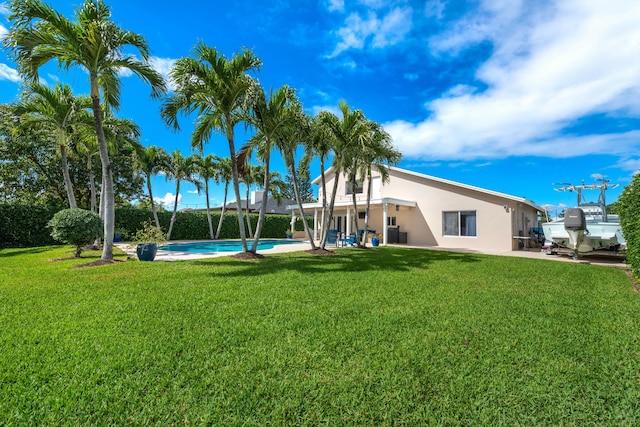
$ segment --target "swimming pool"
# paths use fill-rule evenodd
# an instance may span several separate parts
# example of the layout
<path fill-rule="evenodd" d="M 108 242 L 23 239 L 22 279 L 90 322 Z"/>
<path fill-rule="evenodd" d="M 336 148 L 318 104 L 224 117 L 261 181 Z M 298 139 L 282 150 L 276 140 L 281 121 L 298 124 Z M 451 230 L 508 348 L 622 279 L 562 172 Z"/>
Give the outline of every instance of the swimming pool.
<path fill-rule="evenodd" d="M 160 250 L 175 252 L 202 253 L 235 252 L 242 252 L 241 240 L 217 240 L 215 241 L 204 241 L 184 243 L 171 243 L 157 248 Z M 285 245 L 300 244 L 305 242 L 299 240 L 281 239 L 260 239 L 257 250 L 264 250 L 271 249 L 277 245 Z M 252 239 L 247 239 L 247 245 L 250 250 L 253 243 Z"/>

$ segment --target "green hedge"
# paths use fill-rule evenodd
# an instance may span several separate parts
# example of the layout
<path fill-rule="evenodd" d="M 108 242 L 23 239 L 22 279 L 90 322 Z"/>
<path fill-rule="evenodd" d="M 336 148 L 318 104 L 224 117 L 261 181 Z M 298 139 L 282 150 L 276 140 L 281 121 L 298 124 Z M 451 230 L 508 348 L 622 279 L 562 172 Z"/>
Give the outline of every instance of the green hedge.
<path fill-rule="evenodd" d="M 62 208 L 15 205 L 0 205 L 0 247 L 29 247 L 59 244 L 50 235 L 51 230 L 47 226 L 48 221 Z M 209 231 L 206 212 L 177 212 L 176 219 L 172 233 L 171 240 L 205 240 L 209 238 Z M 122 233 L 125 239 L 130 239 L 141 226 L 144 221 L 153 220 L 152 211 L 133 208 L 117 208 L 115 212 L 115 231 Z M 286 230 L 290 228 L 291 217 L 287 215 L 267 215 L 262 233 L 260 238 L 284 238 Z M 236 211 L 226 211 L 224 218 L 220 238 L 239 238 L 239 234 Z M 169 226 L 172 213 L 166 211 L 157 213 L 163 230 L 167 231 Z M 212 221 L 215 234 L 220 216 L 220 212 L 212 212 Z M 251 219 L 254 232 L 257 224 L 258 214 L 252 214 Z M 296 221 L 295 230 L 303 230 L 303 225 L 301 221 Z M 311 227 L 313 222 L 313 218 L 308 218 Z"/>
<path fill-rule="evenodd" d="M 632 270 L 636 277 L 640 276 L 640 174 L 635 174 L 631 183 L 625 187 L 616 204 L 627 246 L 627 263 L 631 265 Z"/>

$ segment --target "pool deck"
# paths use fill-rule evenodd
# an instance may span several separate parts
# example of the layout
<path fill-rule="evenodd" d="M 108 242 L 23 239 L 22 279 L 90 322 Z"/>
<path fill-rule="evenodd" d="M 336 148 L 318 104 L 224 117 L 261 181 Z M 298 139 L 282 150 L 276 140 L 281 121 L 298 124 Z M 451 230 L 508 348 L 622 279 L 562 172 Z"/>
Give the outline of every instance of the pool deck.
<path fill-rule="evenodd" d="M 623 260 L 618 257 L 614 257 L 595 255 L 587 255 L 576 261 L 570 256 L 566 254 L 552 255 L 547 255 L 538 249 L 534 249 L 502 252 L 484 252 L 472 251 L 462 248 L 452 248 L 430 247 L 399 245 L 388 245 L 400 247 L 416 249 L 468 253 L 473 253 L 491 255 L 519 257 L 585 264 L 597 265 L 627 269 L 628 265 Z M 213 258 L 233 255 L 239 252 L 199 253 L 168 251 L 159 250 L 155 259 L 157 261 L 174 261 L 193 260 L 207 258 Z M 257 251 L 263 255 L 267 255 L 280 253 L 302 251 L 312 249 L 308 240 L 297 244 L 276 245 L 271 249 Z M 136 247 L 128 242 L 119 242 L 113 244 L 132 257 L 137 257 L 136 252 Z M 206 242 L 211 240 L 195 241 L 188 241 L 172 240 L 171 243 L 183 243 Z M 327 245 L 327 249 L 334 249 L 332 245 Z M 248 241 L 249 247 L 252 243 Z"/>

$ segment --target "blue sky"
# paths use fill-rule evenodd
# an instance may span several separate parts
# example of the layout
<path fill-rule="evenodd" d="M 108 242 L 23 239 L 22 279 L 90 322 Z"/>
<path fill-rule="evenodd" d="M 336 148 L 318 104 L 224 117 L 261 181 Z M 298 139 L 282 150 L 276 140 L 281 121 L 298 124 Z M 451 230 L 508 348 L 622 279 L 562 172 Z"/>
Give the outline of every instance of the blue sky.
<path fill-rule="evenodd" d="M 399 167 L 534 200 L 538 205 L 573 206 L 574 194 L 554 192 L 553 182 L 591 182 L 596 174 L 625 186 L 640 167 L 640 3 L 636 0 L 498 0 L 452 1 L 368 0 L 250 1 L 204 2 L 189 0 L 178 2 L 154 1 L 152 7 L 145 2 L 110 0 L 114 19 L 122 28 L 142 34 L 151 45 L 153 65 L 165 76 L 174 60 L 188 55 L 198 39 L 230 56 L 248 46 L 264 63 L 257 77 L 266 89 L 287 84 L 295 88 L 307 111 L 313 115 L 324 108 L 335 112 L 338 101 L 344 99 L 371 119 L 383 124 L 405 157 Z M 190 152 L 191 119 L 181 119 L 181 133 L 169 131 L 159 118 L 160 102 L 149 99 L 149 89 L 134 77 L 124 75 L 120 116 L 134 119 L 143 129 L 142 143 Z M 13 62 L 0 50 L 0 102 L 15 101 L 21 85 Z M 88 78 L 81 70 L 61 72 L 51 63 L 40 75 L 47 84 L 60 80 L 71 85 L 77 93 L 88 93 Z M 182 185 L 180 207 L 204 207 L 204 195 L 195 194 L 194 186 Z M 174 197 L 175 184 L 160 177 L 154 181 L 154 193 L 168 202 Z M 217 135 L 206 145 L 205 152 L 225 156 L 229 154 L 225 140 Z M 51 1 L 52 6 L 71 17 L 78 1 Z M 6 2 L 0 6 L 0 38 L 8 29 Z M 214 204 L 222 201 L 222 189 L 213 187 L 210 194 Z M 608 192 L 608 203 L 616 200 L 623 187 Z M 239 126 L 237 145 L 242 145 L 247 136 Z M 316 166 L 310 173 L 315 177 L 320 173 Z M 284 174 L 281 162 L 273 166 Z"/>

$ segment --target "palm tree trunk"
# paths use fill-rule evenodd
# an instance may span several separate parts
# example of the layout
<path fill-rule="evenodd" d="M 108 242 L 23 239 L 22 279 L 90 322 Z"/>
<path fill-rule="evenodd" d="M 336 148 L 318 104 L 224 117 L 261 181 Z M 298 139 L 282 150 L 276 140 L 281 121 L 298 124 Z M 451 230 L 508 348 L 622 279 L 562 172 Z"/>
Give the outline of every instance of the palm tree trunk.
<path fill-rule="evenodd" d="M 264 164 L 264 171 L 263 190 L 262 201 L 257 225 L 253 243 L 251 251 L 255 253 L 257 249 L 262 228 L 264 223 L 266 210 L 266 206 L 268 201 L 269 188 L 270 182 L 270 157 L 268 152 L 265 157 Z M 269 147 L 269 143 L 267 140 L 267 144 Z"/>
<path fill-rule="evenodd" d="M 312 250 L 317 249 L 311 232 L 307 223 L 303 208 L 298 186 L 297 177 L 295 167 L 295 161 L 293 157 L 293 152 L 288 154 L 291 173 L 293 183 L 294 191 L 303 224 L 306 233 L 309 238 Z"/>
<path fill-rule="evenodd" d="M 322 200 L 321 223 L 324 226 L 321 228 L 320 241 L 320 247 L 324 248 L 325 243 L 326 239 L 326 233 L 324 233 L 327 211 L 326 186 L 326 181 L 324 171 L 324 157 L 321 155 L 320 160 L 321 176 Z"/>
<path fill-rule="evenodd" d="M 371 195 L 372 188 L 371 171 L 371 167 L 368 167 L 368 175 L 367 180 L 368 178 L 367 192 L 365 212 L 365 223 L 363 241 L 363 246 L 367 247 L 366 246 L 368 237 L 369 223 L 369 215 Z"/>
<path fill-rule="evenodd" d="M 153 216 L 155 221 L 156 227 L 160 228 L 160 225 L 154 201 L 152 192 L 151 179 L 150 175 L 147 175 L 147 187 L 149 195 Z"/>
<path fill-rule="evenodd" d="M 64 134 L 61 130 L 59 135 L 60 145 L 60 151 L 62 167 L 62 171 L 68 198 L 69 205 L 72 209 L 77 207 L 74 193 L 72 183 L 70 177 L 68 168 L 68 164 Z"/>
<path fill-rule="evenodd" d="M 92 212 L 96 213 L 97 209 L 96 193 L 95 176 L 92 167 L 92 155 L 87 155 L 87 168 L 89 176 L 90 184 L 90 204 Z"/>
<path fill-rule="evenodd" d="M 352 201 L 354 212 L 354 219 L 356 231 L 356 241 L 358 242 L 358 246 L 361 246 L 361 243 L 359 239 L 360 235 L 359 223 L 358 222 L 357 199 L 355 190 L 357 186 L 357 182 L 355 178 L 355 173 L 353 173 L 350 178 L 350 180 L 352 187 Z"/>
<path fill-rule="evenodd" d="M 216 241 L 218 239 L 220 234 L 223 222 L 223 220 L 226 208 L 229 182 L 225 180 L 225 187 L 224 194 L 223 203 L 220 216 L 218 225 L 215 237 Z"/>
<path fill-rule="evenodd" d="M 170 240 L 170 236 L 172 232 L 173 226 L 175 222 L 177 209 L 179 195 L 180 185 L 180 179 L 177 179 L 177 183 L 176 194 L 174 203 L 174 207 L 172 217 L 171 217 L 169 229 L 167 235 L 167 240 Z"/>
<path fill-rule="evenodd" d="M 247 185 L 247 189 L 246 208 L 246 217 L 247 229 L 249 233 L 249 238 L 253 240 L 253 232 L 250 217 L 249 201 L 250 193 L 250 189 L 249 185 Z"/>
<path fill-rule="evenodd" d="M 206 199 L 207 217 L 210 235 L 210 239 L 213 240 L 214 237 L 210 208 L 209 192 L 208 185 L 208 179 L 205 179 L 205 191 Z"/>
<path fill-rule="evenodd" d="M 231 159 L 232 171 L 233 187 L 237 202 L 237 215 L 239 230 L 243 252 L 248 252 L 245 229 L 244 228 L 244 221 L 241 203 L 241 196 L 239 184 L 239 179 L 236 155 L 234 144 L 234 134 L 233 127 L 228 124 L 232 123 L 231 117 L 224 117 L 227 124 L 227 135 Z"/>
<path fill-rule="evenodd" d="M 334 182 L 331 199 L 329 207 L 329 211 L 327 221 L 323 226 L 323 233 L 322 248 L 325 249 L 327 237 L 328 237 L 328 231 L 331 222 L 333 218 L 333 214 L 336 196 L 339 180 L 340 174 L 336 171 Z"/>
<path fill-rule="evenodd" d="M 102 165 L 102 184 L 101 193 L 104 193 L 104 241 L 101 259 L 107 261 L 113 260 L 113 242 L 115 223 L 115 203 L 113 183 L 112 168 L 102 122 L 102 116 L 98 86 L 97 79 L 97 75 L 92 73 L 90 77 L 90 81 L 93 115 L 98 141 L 100 157 Z"/>

